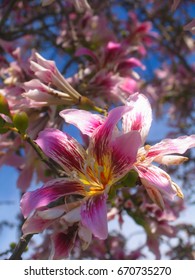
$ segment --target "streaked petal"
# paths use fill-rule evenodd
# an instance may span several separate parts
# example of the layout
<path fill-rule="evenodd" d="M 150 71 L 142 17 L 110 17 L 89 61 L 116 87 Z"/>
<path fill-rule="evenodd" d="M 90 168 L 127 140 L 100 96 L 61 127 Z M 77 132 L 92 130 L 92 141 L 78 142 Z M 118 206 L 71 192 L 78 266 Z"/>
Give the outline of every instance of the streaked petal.
<path fill-rule="evenodd" d="M 89 148 L 89 154 L 96 158 L 98 163 L 103 166 L 104 164 L 103 159 L 106 155 L 111 153 L 110 146 L 112 141 L 114 128 L 116 128 L 116 125 L 125 113 L 131 109 L 131 107 L 127 106 L 120 106 L 116 108 L 115 108 L 109 112 L 108 116 L 105 122 L 95 130 L 91 138 L 91 140 Z"/>
<path fill-rule="evenodd" d="M 174 198 L 178 193 L 178 192 L 175 187 L 172 183 L 170 176 L 164 171 L 161 169 L 153 165 L 146 167 L 142 165 L 137 165 L 137 171 L 141 180 L 142 184 L 147 188 L 155 188 L 158 190 L 168 198 L 172 200 L 174 199 Z"/>
<path fill-rule="evenodd" d="M 83 195 L 84 191 L 83 186 L 82 186 L 76 181 L 72 181 L 67 179 L 61 178 L 63 179 L 56 179 L 52 180 L 47 183 L 41 188 L 38 189 L 34 191 L 28 192 L 24 194 L 21 200 L 21 209 L 24 216 L 25 217 L 26 217 L 34 210 L 40 207 L 45 206 L 63 196 L 73 194 L 78 194 Z"/>
<path fill-rule="evenodd" d="M 92 232 L 94 236 L 100 239 L 106 239 L 108 234 L 107 217 L 107 211 L 106 202 L 107 196 L 105 195 L 98 195 L 91 197 L 85 201 L 87 202 L 82 205 L 81 210 L 81 214 L 82 224 L 88 228 Z"/>
<path fill-rule="evenodd" d="M 133 106 L 133 109 L 131 110 L 123 116 L 123 120 L 122 124 L 124 132 L 128 132 L 134 130 L 136 130 L 140 132 L 142 139 L 142 143 L 144 143 L 149 131 L 151 125 L 152 119 L 152 113 L 151 106 L 147 98 L 142 94 L 137 93 L 130 96 L 127 102 L 128 106 Z"/>
<path fill-rule="evenodd" d="M 56 161 L 70 176 L 74 171 L 83 173 L 82 168 L 84 165 L 86 154 L 86 153 L 83 147 L 73 138 L 67 134 L 59 130 L 51 128 L 49 128 L 39 133 L 38 139 L 35 141 L 41 148 L 46 155 Z"/>
<path fill-rule="evenodd" d="M 155 159 L 155 157 L 169 154 L 173 154 L 176 153 L 181 154 L 185 153 L 188 149 L 195 147 L 195 135 L 190 135 L 192 136 L 182 136 L 175 139 L 165 139 L 162 141 L 153 146 L 152 145 L 148 151 L 147 157 L 151 157 L 151 158 Z"/>
<path fill-rule="evenodd" d="M 113 143 L 112 156 L 111 160 L 112 172 L 113 176 L 112 174 L 113 179 L 116 178 L 117 180 L 122 177 L 131 169 L 132 165 L 136 162 L 136 158 L 138 149 L 141 144 L 141 138 L 140 133 L 136 131 L 132 131 L 132 132 L 127 133 L 116 138 L 116 139 Z"/>
<path fill-rule="evenodd" d="M 84 134 L 91 136 L 94 130 L 101 125 L 104 121 L 104 117 L 100 115 L 96 114 L 93 114 L 87 111 L 83 110 L 72 109 L 68 109 L 60 112 L 59 114 L 65 121 L 66 122 L 74 125 Z"/>
<path fill-rule="evenodd" d="M 66 233 L 64 232 L 60 232 L 56 233 L 51 236 L 52 244 L 52 249 L 51 258 L 54 259 L 63 259 L 68 257 L 74 245 L 77 234 L 77 227 L 73 225 L 72 227 L 69 227 Z"/>

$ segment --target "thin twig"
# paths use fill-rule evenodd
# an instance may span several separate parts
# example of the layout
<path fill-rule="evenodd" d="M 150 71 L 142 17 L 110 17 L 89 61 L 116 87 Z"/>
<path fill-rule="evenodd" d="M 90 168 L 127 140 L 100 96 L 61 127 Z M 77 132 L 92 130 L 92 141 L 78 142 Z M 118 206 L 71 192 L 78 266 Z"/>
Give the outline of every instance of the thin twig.
<path fill-rule="evenodd" d="M 10 260 L 21 260 L 21 256 L 26 249 L 27 246 L 33 235 L 34 234 L 31 234 L 27 235 L 23 235 L 20 239 L 13 252 L 9 259 Z"/>

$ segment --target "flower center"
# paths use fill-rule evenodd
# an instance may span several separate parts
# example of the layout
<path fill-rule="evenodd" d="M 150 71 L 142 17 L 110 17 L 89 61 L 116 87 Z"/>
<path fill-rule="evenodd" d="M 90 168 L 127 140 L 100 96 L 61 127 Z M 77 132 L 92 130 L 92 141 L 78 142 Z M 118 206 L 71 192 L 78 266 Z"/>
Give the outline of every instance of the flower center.
<path fill-rule="evenodd" d="M 107 176 L 106 167 L 98 164 L 98 162 L 93 158 L 89 158 L 91 159 L 88 159 L 84 166 L 84 171 L 83 175 L 79 176 L 79 180 L 83 183 L 84 186 L 86 191 L 89 192 L 90 195 L 98 192 L 102 192 L 106 190 L 107 190 L 109 181 L 109 176 Z"/>

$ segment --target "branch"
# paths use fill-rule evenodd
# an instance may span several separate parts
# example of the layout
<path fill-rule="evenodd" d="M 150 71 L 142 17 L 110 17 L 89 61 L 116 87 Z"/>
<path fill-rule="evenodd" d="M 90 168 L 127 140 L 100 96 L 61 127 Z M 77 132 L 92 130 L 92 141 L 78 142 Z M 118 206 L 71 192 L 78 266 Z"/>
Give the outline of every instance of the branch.
<path fill-rule="evenodd" d="M 21 237 L 12 254 L 9 259 L 10 260 L 21 260 L 21 256 L 26 249 L 27 246 L 33 235 L 34 234 L 28 234 L 30 235 L 25 235 L 21 236 Z"/>
<path fill-rule="evenodd" d="M 18 0 L 14 0 L 10 1 L 8 9 L 5 11 L 4 15 L 1 20 L 0 23 L 0 27 L 4 28 L 3 27 L 4 23 L 5 23 L 9 16 L 9 15 L 17 1 Z"/>

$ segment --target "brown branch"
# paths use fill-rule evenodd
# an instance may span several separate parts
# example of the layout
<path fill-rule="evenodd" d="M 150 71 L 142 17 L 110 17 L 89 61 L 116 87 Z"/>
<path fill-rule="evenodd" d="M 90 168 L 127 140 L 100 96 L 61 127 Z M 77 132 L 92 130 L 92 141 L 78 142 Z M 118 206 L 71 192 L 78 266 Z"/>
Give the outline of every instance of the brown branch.
<path fill-rule="evenodd" d="M 12 254 L 9 259 L 10 260 L 20 260 L 22 259 L 21 256 L 26 249 L 27 246 L 33 235 L 34 234 L 28 234 L 30 235 L 25 235 L 21 236 L 21 237 Z"/>

